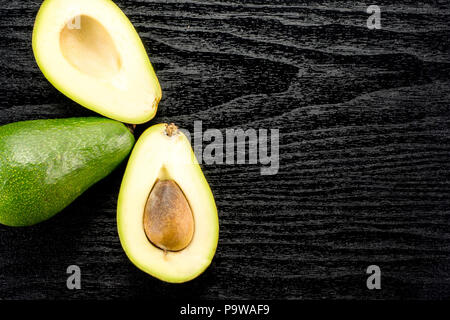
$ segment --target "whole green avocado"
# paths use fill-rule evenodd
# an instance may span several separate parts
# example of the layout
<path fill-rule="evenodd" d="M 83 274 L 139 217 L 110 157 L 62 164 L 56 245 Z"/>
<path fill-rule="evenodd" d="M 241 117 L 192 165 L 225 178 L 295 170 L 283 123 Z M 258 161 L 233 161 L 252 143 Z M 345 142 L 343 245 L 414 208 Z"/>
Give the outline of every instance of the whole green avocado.
<path fill-rule="evenodd" d="M 110 119 L 95 117 L 75 118 L 25 121 L 8 124 L 0 127 L 0 223 L 10 226 L 30 226 L 48 219 L 66 207 L 91 186 L 106 176 L 124 160 L 132 149 L 135 141 L 134 137 L 124 124 Z"/>

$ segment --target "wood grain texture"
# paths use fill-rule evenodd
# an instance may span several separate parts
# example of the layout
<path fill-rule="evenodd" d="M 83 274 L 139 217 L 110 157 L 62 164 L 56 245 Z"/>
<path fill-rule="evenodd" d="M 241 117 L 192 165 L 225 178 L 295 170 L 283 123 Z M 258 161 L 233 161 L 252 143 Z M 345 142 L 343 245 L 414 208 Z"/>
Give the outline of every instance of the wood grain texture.
<path fill-rule="evenodd" d="M 450 299 L 450 52 L 449 48 L 450 6 L 448 2 L 375 1 L 382 8 L 382 30 L 367 30 L 365 8 L 373 2 L 312 0 L 304 1 L 116 1 L 132 21 L 142 38 L 161 83 L 164 95 L 157 117 L 148 124 L 137 127 L 137 136 L 151 124 L 170 121 L 192 130 L 194 121 L 203 120 L 203 129 L 252 128 L 280 128 L 280 170 L 276 176 L 260 176 L 260 165 L 202 165 L 215 196 L 220 216 L 220 240 L 216 256 L 210 268 L 194 281 L 180 285 L 164 284 L 142 273 L 129 262 L 121 248 L 116 229 L 116 201 L 125 164 L 92 188 L 56 217 L 35 227 L 20 230 L 0 226 L 0 299 L 110 299 L 114 298 L 291 299 L 353 298 L 360 299 Z M 0 125 L 21 120 L 95 115 L 65 97 L 49 84 L 37 68 L 31 49 L 31 36 L 34 19 L 41 1 L 0 0 Z M 366 268 L 373 263 L 382 268 L 382 291 L 369 291 L 366 287 Z M 82 271 L 82 291 L 66 290 L 66 267 L 72 264 L 78 264 Z"/>

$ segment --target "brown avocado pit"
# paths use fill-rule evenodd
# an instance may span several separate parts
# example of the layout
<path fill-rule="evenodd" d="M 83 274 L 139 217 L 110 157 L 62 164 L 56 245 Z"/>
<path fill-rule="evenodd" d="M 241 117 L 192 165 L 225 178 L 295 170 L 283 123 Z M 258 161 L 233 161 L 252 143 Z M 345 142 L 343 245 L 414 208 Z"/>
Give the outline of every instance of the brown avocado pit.
<path fill-rule="evenodd" d="M 148 197 L 144 211 L 143 225 L 145 233 L 150 242 L 157 247 L 165 251 L 180 251 L 186 248 L 192 240 L 194 231 L 194 220 L 192 211 L 184 194 L 175 181 L 171 180 L 157 180 Z"/>

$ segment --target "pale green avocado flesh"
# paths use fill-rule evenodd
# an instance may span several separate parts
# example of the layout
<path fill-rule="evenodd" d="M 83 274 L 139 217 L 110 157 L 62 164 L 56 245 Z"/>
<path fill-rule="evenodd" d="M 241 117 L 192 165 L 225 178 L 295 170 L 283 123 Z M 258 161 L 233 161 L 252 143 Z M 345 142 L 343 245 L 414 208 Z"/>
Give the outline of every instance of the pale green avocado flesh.
<path fill-rule="evenodd" d="M 0 127 L 0 223 L 10 226 L 29 226 L 48 219 L 66 207 L 87 189 L 98 181 L 106 176 L 126 158 L 134 144 L 134 137 L 125 125 L 113 120 L 95 117 L 75 118 L 25 121 L 8 124 Z"/>

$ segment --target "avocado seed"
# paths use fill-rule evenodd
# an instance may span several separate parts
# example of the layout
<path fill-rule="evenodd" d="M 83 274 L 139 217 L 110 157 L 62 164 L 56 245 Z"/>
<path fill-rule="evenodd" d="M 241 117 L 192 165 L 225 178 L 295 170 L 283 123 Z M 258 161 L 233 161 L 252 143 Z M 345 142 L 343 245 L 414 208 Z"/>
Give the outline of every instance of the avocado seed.
<path fill-rule="evenodd" d="M 144 211 L 144 218 L 143 224 L 145 233 L 150 242 L 159 248 L 165 251 L 179 251 L 185 249 L 190 243 L 192 239 L 194 231 L 194 220 L 192 212 L 188 202 L 184 194 L 175 181 L 171 180 L 157 180 L 148 198 Z"/>

